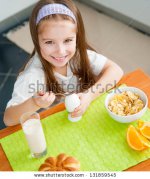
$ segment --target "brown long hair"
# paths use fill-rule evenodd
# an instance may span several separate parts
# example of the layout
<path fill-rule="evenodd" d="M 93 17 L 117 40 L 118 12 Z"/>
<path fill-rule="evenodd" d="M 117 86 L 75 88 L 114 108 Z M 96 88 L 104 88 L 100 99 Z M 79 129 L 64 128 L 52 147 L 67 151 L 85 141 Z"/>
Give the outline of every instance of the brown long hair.
<path fill-rule="evenodd" d="M 56 93 L 59 92 L 63 92 L 63 90 L 58 83 L 53 73 L 52 66 L 51 64 L 44 59 L 43 58 L 41 54 L 40 49 L 38 38 L 38 25 L 36 25 L 36 21 L 37 15 L 39 11 L 44 5 L 56 3 L 65 5 L 66 6 L 72 11 L 76 18 L 77 28 L 77 37 L 76 52 L 74 56 L 71 60 L 71 69 L 75 76 L 76 75 L 79 80 L 80 78 L 80 91 L 84 91 L 90 87 L 95 83 L 95 79 L 91 68 L 90 65 L 88 57 L 87 50 L 88 49 L 94 50 L 93 48 L 89 46 L 86 40 L 85 33 L 85 31 L 83 21 L 80 12 L 73 2 L 72 0 L 40 0 L 36 5 L 33 10 L 30 19 L 30 29 L 31 35 L 34 45 L 34 49 L 31 55 L 31 57 L 33 57 L 36 51 L 38 54 L 44 70 L 46 82 L 47 89 L 48 91 L 52 91 Z M 74 21 L 70 17 L 65 15 L 59 14 L 54 14 L 56 15 L 51 15 L 48 17 L 43 18 L 41 21 L 44 20 L 49 20 L 49 18 L 57 18 L 58 16 L 64 19 L 68 19 Z"/>

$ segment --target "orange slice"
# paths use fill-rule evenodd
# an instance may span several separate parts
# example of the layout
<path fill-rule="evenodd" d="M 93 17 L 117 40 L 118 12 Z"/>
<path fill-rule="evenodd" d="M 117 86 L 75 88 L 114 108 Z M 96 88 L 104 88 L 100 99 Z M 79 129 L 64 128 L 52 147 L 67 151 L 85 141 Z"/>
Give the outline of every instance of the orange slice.
<path fill-rule="evenodd" d="M 135 150 L 140 150 L 138 151 L 146 149 L 149 147 L 150 147 L 150 141 L 149 141 L 143 136 L 139 133 L 133 125 L 131 125 L 128 127 L 127 134 L 127 140 L 128 144 L 131 148 Z"/>
<path fill-rule="evenodd" d="M 148 139 L 150 139 L 150 122 L 146 122 L 139 120 L 138 123 L 138 127 L 141 134 Z"/>

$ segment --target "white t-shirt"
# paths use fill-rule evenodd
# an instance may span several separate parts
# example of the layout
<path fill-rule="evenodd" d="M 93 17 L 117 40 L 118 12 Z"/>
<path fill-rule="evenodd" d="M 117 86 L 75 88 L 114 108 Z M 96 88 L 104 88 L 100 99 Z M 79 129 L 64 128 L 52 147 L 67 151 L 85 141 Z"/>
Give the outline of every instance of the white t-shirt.
<path fill-rule="evenodd" d="M 40 90 L 44 90 L 46 89 L 45 82 L 45 77 L 42 65 L 39 58 L 37 52 L 30 60 L 24 71 L 19 75 L 14 85 L 13 94 L 12 92 L 12 97 L 8 103 L 6 108 L 10 107 L 10 106 L 19 104 L 30 98 L 32 96 L 38 91 Z M 67 65 L 67 76 L 64 76 L 56 72 L 54 74 L 59 84 L 62 85 L 63 83 L 63 87 L 64 91 L 68 91 L 68 89 L 71 91 L 76 88 L 78 81 L 77 77 L 74 75 L 73 74 L 71 70 L 70 65 Z M 87 50 L 88 55 L 90 62 L 91 67 L 95 76 L 99 75 L 103 68 L 107 60 L 108 59 L 104 56 L 93 51 L 89 50 Z"/>

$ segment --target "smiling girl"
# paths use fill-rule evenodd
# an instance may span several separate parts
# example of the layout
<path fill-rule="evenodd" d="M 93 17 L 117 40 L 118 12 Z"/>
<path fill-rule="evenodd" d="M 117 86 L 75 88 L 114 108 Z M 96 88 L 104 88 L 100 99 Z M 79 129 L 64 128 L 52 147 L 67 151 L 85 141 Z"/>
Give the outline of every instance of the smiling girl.
<path fill-rule="evenodd" d="M 104 92 L 106 91 L 106 87 L 109 83 L 111 89 L 114 85 L 114 81 L 118 82 L 123 74 L 121 68 L 115 63 L 104 56 L 95 52 L 93 48 L 89 46 L 86 40 L 84 27 L 81 15 L 78 9 L 75 5 L 72 0 L 40 0 L 33 10 L 30 20 L 30 29 L 32 38 L 34 45 L 34 49 L 30 59 L 21 73 L 20 73 L 14 86 L 14 90 L 12 95 L 12 99 L 8 102 L 4 117 L 4 122 L 7 126 L 18 125 L 20 116 L 25 112 L 29 111 L 34 112 L 42 108 L 46 108 L 53 104 L 56 97 L 55 93 L 62 93 L 70 91 L 76 91 L 81 101 L 81 105 L 71 113 L 72 117 L 80 116 L 85 112 L 92 101 Z M 42 89 L 43 93 L 40 97 L 39 88 L 39 84 Z"/>

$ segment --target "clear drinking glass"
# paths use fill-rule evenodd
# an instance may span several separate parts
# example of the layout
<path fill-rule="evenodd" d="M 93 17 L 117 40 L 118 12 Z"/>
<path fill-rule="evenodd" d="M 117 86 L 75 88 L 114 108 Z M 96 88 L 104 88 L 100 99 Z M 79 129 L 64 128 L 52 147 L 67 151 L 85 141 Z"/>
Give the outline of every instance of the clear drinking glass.
<path fill-rule="evenodd" d="M 31 153 L 32 157 L 37 158 L 39 158 L 45 155 L 47 152 L 46 142 L 42 126 L 40 119 L 40 118 L 39 114 L 35 112 L 35 113 L 28 112 L 26 113 L 25 113 L 21 116 L 20 121 L 22 128 L 27 140 Z"/>

